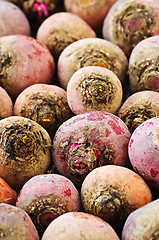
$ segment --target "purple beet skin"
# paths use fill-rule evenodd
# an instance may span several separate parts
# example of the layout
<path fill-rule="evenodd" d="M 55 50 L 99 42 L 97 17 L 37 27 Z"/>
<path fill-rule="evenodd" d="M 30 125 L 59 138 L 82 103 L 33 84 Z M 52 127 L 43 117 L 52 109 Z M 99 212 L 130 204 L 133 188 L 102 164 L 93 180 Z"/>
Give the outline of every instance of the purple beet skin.
<path fill-rule="evenodd" d="M 110 113 L 99 111 L 95 111 L 77 115 L 64 122 L 58 129 L 55 135 L 53 142 L 53 150 L 52 152 L 53 160 L 59 172 L 72 180 L 75 184 L 80 185 L 85 177 L 89 172 L 95 168 L 103 165 L 112 164 L 125 166 L 129 165 L 127 150 L 130 137 L 130 133 L 126 125 L 121 119 L 114 115 Z"/>
<path fill-rule="evenodd" d="M 133 167 L 135 171 L 141 175 L 148 183 L 150 185 L 156 188 L 157 189 L 159 189 L 159 160 L 158 162 L 159 154 L 159 117 L 153 117 L 145 122 L 138 126 L 131 136 L 130 141 L 128 146 L 128 150 L 129 158 Z"/>

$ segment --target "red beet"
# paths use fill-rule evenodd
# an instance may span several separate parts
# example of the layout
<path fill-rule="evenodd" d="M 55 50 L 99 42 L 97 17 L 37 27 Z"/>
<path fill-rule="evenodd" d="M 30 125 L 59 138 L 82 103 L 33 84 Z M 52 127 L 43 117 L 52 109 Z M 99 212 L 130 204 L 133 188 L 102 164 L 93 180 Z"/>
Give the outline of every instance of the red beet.
<path fill-rule="evenodd" d="M 0 206 L 0 238 L 4 240 L 29 240 L 38 240 L 40 239 L 37 231 L 34 225 L 29 216 L 26 212 L 21 209 L 6 203 L 1 203 Z"/>
<path fill-rule="evenodd" d="M 81 191 L 81 201 L 84 211 L 102 218 L 112 226 L 118 234 L 122 231 L 123 226 L 129 214 L 135 210 L 149 203 L 152 199 L 152 195 L 150 189 L 142 177 L 133 171 L 125 167 L 113 165 L 109 165 L 105 166 L 102 166 L 95 169 L 88 174 L 84 180 L 82 184 Z"/>
<path fill-rule="evenodd" d="M 110 164 L 128 166 L 129 164 L 127 152 L 128 144 L 130 137 L 130 133 L 128 129 L 122 120 L 116 116 L 110 113 L 99 111 L 94 111 L 81 114 L 77 115 L 69 119 L 62 124 L 58 129 L 54 137 L 53 144 L 53 149 L 52 154 L 54 163 L 60 173 L 71 179 L 75 184 L 80 185 L 88 173 L 95 168 L 103 165 Z"/>
<path fill-rule="evenodd" d="M 66 91 L 58 86 L 46 84 L 35 84 L 31 86 L 22 91 L 18 96 L 15 102 L 14 107 L 14 115 L 22 116 L 33 120 L 40 124 L 43 127 L 47 130 L 50 135 L 51 138 L 53 138 L 55 132 L 59 126 L 73 115 L 68 105 Z"/>
<path fill-rule="evenodd" d="M 91 37 L 96 37 L 96 33 L 93 30 L 83 19 L 76 15 L 71 13 L 65 12 L 59 12 L 54 14 L 53 14 L 44 21 L 40 26 L 37 32 L 37 37 L 36 35 L 37 40 L 41 42 L 46 45 L 52 54 L 55 59 L 58 59 L 59 56 L 64 49 L 70 44 L 80 39 Z"/>
<path fill-rule="evenodd" d="M 30 25 L 28 20 L 23 12 L 19 7 L 14 4 L 10 2 L 2 1 L 0 1 L 0 36 L 11 35 L 15 34 L 30 35 Z"/>
<path fill-rule="evenodd" d="M 0 177 L 4 179 L 12 188 L 16 189 L 20 189 L 26 181 L 35 175 L 45 173 L 48 169 L 50 165 L 51 161 L 51 154 L 50 150 L 51 146 L 51 140 L 49 135 L 45 129 L 40 125 L 34 121 L 27 118 L 22 117 L 18 116 L 13 116 L 0 120 Z"/>
<path fill-rule="evenodd" d="M 159 115 L 159 93 L 154 91 L 139 91 L 129 96 L 122 105 L 117 114 L 125 123 L 129 129 L 131 133 L 142 123 L 147 120 L 151 118 Z"/>
<path fill-rule="evenodd" d="M 135 171 L 141 175 L 148 183 L 150 185 L 158 189 L 159 189 L 159 164 L 158 160 L 159 156 L 159 117 L 155 117 L 146 121 L 137 127 L 136 129 L 133 133 L 130 139 L 130 141 L 128 147 L 129 158 L 133 167 Z"/>
<path fill-rule="evenodd" d="M 58 60 L 58 77 L 60 85 L 65 89 L 66 89 L 68 83 L 73 74 L 79 69 L 83 67 L 92 66 L 97 66 L 104 67 L 110 70 L 114 73 L 115 73 L 122 83 L 124 83 L 126 76 L 128 65 L 128 61 L 123 51 L 116 45 L 109 41 L 99 38 L 85 38 L 87 39 L 82 39 L 75 42 L 66 47 L 61 54 Z"/>
<path fill-rule="evenodd" d="M 157 240 L 159 235 L 158 224 L 159 226 L 159 214 L 158 216 L 159 208 L 159 199 L 157 199 L 136 210 L 129 215 L 125 223 L 122 231 L 122 235 L 121 239 L 124 240 L 140 240 L 145 239 L 149 240 L 152 239 Z"/>
<path fill-rule="evenodd" d="M 12 116 L 13 112 L 13 104 L 12 100 L 4 88 L 0 87 L 0 119 L 6 118 L 7 117 Z"/>
<path fill-rule="evenodd" d="M 42 237 L 42 240 L 56 240 L 58 235 L 58 240 L 73 239 L 78 239 L 83 240 L 81 239 L 94 240 L 119 240 L 119 238 L 111 226 L 100 218 L 90 214 L 82 212 L 70 212 L 64 214 L 53 220 L 45 231 Z"/>
<path fill-rule="evenodd" d="M 6 36 L 0 37 L 0 60 L 1 64 L 0 71 L 0 84 L 8 93 L 12 99 L 15 99 L 21 91 L 23 91 L 27 87 L 36 83 L 51 83 L 55 69 L 54 60 L 51 54 L 47 48 L 42 44 L 35 39 L 24 35 L 10 35 Z"/>
<path fill-rule="evenodd" d="M 80 201 L 79 194 L 77 190 L 71 181 L 65 177 L 58 174 L 41 174 L 43 175 L 38 175 L 32 178 L 24 184 L 19 194 L 17 199 L 16 206 L 22 209 L 28 213 L 39 232 L 39 233 L 43 233 L 46 228 L 50 223 L 54 219 L 59 216 L 67 212 L 76 211 L 80 210 Z"/>
<path fill-rule="evenodd" d="M 129 60 L 129 63 L 128 72 L 131 91 L 134 92 L 145 90 L 152 90 L 158 92 L 159 92 L 159 68 L 158 70 L 159 62 L 158 54 L 159 48 L 159 36 L 152 36 L 141 41 L 136 45 L 131 53 Z"/>
<path fill-rule="evenodd" d="M 151 36 L 158 35 L 159 33 L 159 1 L 153 0 L 117 0 L 110 9 L 104 21 L 103 26 L 103 37 L 108 40 L 113 42 L 121 47 L 127 56 L 129 56 L 132 50 L 135 46 L 138 43 L 142 40 Z"/>
<path fill-rule="evenodd" d="M 90 111 L 103 111 L 110 112 L 115 114 L 119 108 L 122 102 L 123 91 L 121 82 L 115 74 L 111 71 L 103 67 L 94 66 L 85 67 L 81 68 L 74 73 L 68 83 L 67 88 L 67 95 L 68 103 L 71 109 L 76 115 L 82 113 Z"/>

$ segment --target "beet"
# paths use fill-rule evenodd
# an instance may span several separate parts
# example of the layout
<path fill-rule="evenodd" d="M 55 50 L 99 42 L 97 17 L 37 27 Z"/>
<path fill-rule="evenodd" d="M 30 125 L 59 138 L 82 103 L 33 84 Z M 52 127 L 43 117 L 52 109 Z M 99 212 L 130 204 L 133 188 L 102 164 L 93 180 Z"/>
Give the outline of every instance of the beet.
<path fill-rule="evenodd" d="M 64 4 L 66 11 L 73 13 L 79 16 L 83 19 L 99 34 L 101 33 L 102 26 L 104 19 L 106 16 L 110 8 L 116 1 L 117 0 L 108 0 L 110 1 L 104 0 L 101 1 L 97 0 L 91 0 L 87 1 L 83 0 L 82 1 L 76 0 L 64 0 Z"/>
<path fill-rule="evenodd" d="M 55 132 L 59 126 L 73 115 L 68 105 L 67 100 L 67 95 L 65 90 L 55 85 L 43 84 L 35 84 L 31 86 L 22 91 L 18 96 L 15 102 L 14 107 L 14 115 L 21 116 L 31 119 L 38 123 L 47 130 L 50 135 L 51 138 L 53 138 Z"/>
<path fill-rule="evenodd" d="M 17 195 L 16 191 L 14 191 L 1 177 L 0 179 L 0 203 L 9 203 L 7 204 L 15 205 L 17 197 Z"/>
<path fill-rule="evenodd" d="M 30 239 L 34 240 L 38 240 L 40 239 L 37 231 L 34 225 L 29 216 L 26 212 L 19 208 L 5 203 L 1 203 L 0 206 L 0 238 L 4 240 L 23 240 L 30 240 Z"/>
<path fill-rule="evenodd" d="M 81 201 L 84 211 L 97 216 L 101 218 L 110 224 L 118 234 L 122 231 L 123 226 L 129 214 L 135 210 L 149 203 L 152 199 L 152 195 L 150 189 L 142 177 L 133 171 L 127 168 L 122 166 L 112 165 L 108 165 L 99 167 L 93 170 L 87 175 L 82 184 L 81 191 Z"/>
<path fill-rule="evenodd" d="M 124 225 L 122 232 L 122 240 L 137 240 L 148 239 L 146 240 L 155 239 L 153 240 L 158 239 L 159 233 L 158 227 L 159 223 L 159 219 L 158 215 L 159 209 L 159 199 L 157 199 L 136 210 L 129 215 Z"/>
<path fill-rule="evenodd" d="M 51 146 L 51 140 L 46 130 L 40 125 L 34 121 L 27 118 L 22 117 L 18 116 L 12 116 L 7 118 L 0 120 L 0 177 L 4 179 L 12 188 L 16 189 L 20 189 L 25 182 L 32 177 L 38 174 L 45 173 L 49 167 L 51 162 L 51 154 L 50 150 Z"/>
<path fill-rule="evenodd" d="M 75 184 L 80 185 L 88 173 L 95 168 L 103 165 L 112 164 L 118 165 L 129 166 L 129 162 L 127 152 L 128 145 L 130 137 L 130 133 L 128 129 L 122 120 L 116 116 L 110 113 L 99 111 L 95 111 L 77 115 L 71 118 L 66 121 L 60 126 L 55 134 L 53 141 L 53 147 L 52 154 L 54 163 L 60 173 L 71 179 Z"/>
<path fill-rule="evenodd" d="M 119 238 L 111 226 L 100 218 L 90 214 L 82 212 L 70 212 L 62 215 L 57 218 L 50 223 L 48 227 L 45 231 L 42 237 L 42 240 L 56 240 L 58 235 L 58 240 L 73 239 L 77 239 L 98 240 L 119 240 Z"/>
<path fill-rule="evenodd" d="M 68 83 L 73 74 L 79 69 L 83 67 L 92 66 L 97 66 L 104 67 L 110 70 L 114 73 L 115 73 L 123 84 L 126 78 L 128 65 L 128 61 L 123 51 L 116 45 L 111 42 L 108 41 L 100 38 L 85 38 L 87 39 L 82 39 L 75 42 L 66 47 L 61 54 L 58 60 L 58 79 L 61 86 L 65 89 L 66 89 Z"/>
<path fill-rule="evenodd" d="M 111 41 L 121 47 L 125 54 L 129 57 L 133 48 L 141 41 L 146 38 L 157 35 L 159 34 L 159 1 L 153 0 L 118 0 L 113 4 L 105 18 L 103 25 L 103 37 L 108 40 Z"/>
<path fill-rule="evenodd" d="M 6 118 L 7 117 L 12 116 L 13 112 L 13 104 L 12 100 L 4 88 L 0 87 L 0 119 Z"/>
<path fill-rule="evenodd" d="M 129 158 L 132 165 L 135 171 L 141 175 L 147 182 L 150 185 L 156 188 L 157 189 L 159 189 L 159 164 L 158 160 L 159 156 L 159 145 L 158 141 L 159 135 L 158 136 L 159 126 L 158 128 L 159 122 L 159 118 L 158 116 L 150 119 L 139 125 L 135 130 L 131 136 L 130 141 L 128 147 Z"/>
<path fill-rule="evenodd" d="M 70 180 L 65 177 L 58 174 L 42 174 L 33 177 L 24 184 L 19 194 L 16 202 L 16 206 L 22 209 L 28 213 L 40 234 L 42 234 L 50 223 L 52 221 L 59 216 L 67 212 L 79 211 L 80 207 L 80 201 L 79 194 L 76 188 Z"/>
<path fill-rule="evenodd" d="M 2 36 L 18 34 L 24 35 L 28 35 L 28 37 L 31 33 L 30 26 L 29 22 L 27 18 L 23 12 L 19 7 L 14 4 L 10 2 L 4 1 L 0 1 L 0 37 Z"/>
<path fill-rule="evenodd" d="M 85 67 L 81 68 L 74 73 L 68 83 L 67 88 L 67 97 L 69 106 L 75 115 L 91 111 L 103 111 L 110 112 L 115 114 L 119 108 L 122 102 L 122 98 L 123 94 L 122 85 L 120 81 L 116 75 L 111 71 L 103 67 L 94 66 Z"/>
<path fill-rule="evenodd" d="M 51 54 L 44 44 L 42 44 L 35 39 L 31 37 L 23 35 L 9 35 L 0 37 L 0 63 L 1 61 L 0 68 L 0 84 L 8 93 L 13 100 L 17 97 L 19 93 L 29 86 L 38 83 L 51 83 L 53 79 L 54 71 L 55 71 L 54 60 Z"/>
<path fill-rule="evenodd" d="M 64 49 L 70 44 L 76 41 L 77 40 L 90 37 L 96 37 L 96 33 L 93 30 L 83 19 L 76 15 L 71 13 L 65 12 L 59 12 L 54 14 L 53 14 L 49 17 L 42 23 L 38 29 L 37 34 L 36 36 L 37 40 L 46 45 L 52 54 L 55 59 L 58 59 L 59 56 Z"/>
<path fill-rule="evenodd" d="M 152 36 L 141 41 L 135 46 L 130 56 L 129 60 L 128 73 L 130 85 L 130 88 L 132 92 L 136 92 L 146 90 L 152 90 L 158 92 L 159 92 L 159 71 L 158 67 L 159 63 L 158 53 L 159 49 L 159 36 Z"/>
<path fill-rule="evenodd" d="M 121 118 L 125 123 L 129 129 L 131 133 L 142 123 L 147 120 L 151 118 L 159 115 L 159 93 L 154 91 L 150 91 L 146 90 L 148 91 L 140 91 L 135 93 L 131 95 L 124 101 L 117 114 L 119 118 Z"/>

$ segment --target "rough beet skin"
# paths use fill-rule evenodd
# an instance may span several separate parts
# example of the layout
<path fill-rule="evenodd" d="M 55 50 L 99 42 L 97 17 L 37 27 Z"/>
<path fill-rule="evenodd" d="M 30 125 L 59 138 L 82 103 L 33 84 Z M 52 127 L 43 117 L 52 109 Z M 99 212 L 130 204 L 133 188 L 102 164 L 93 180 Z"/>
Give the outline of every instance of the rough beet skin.
<path fill-rule="evenodd" d="M 56 240 L 58 235 L 58 240 L 72 239 L 76 239 L 83 240 L 81 239 L 94 240 L 119 240 L 119 238 L 111 226 L 100 218 L 90 214 L 82 212 L 70 212 L 62 215 L 57 218 L 50 223 L 48 227 L 45 231 L 42 237 L 42 240 Z"/>
<path fill-rule="evenodd" d="M 88 174 L 84 180 L 82 184 L 81 191 L 81 202 L 85 212 L 96 215 L 96 216 L 100 217 L 111 225 L 119 235 L 121 232 L 124 224 L 129 214 L 135 210 L 149 203 L 152 199 L 152 195 L 150 189 L 142 177 L 138 174 L 128 168 L 120 166 L 112 165 L 108 165 L 106 166 L 102 166 L 95 169 Z"/>
<path fill-rule="evenodd" d="M 26 181 L 35 175 L 45 173 L 49 167 L 51 162 L 51 151 L 50 151 L 52 143 L 49 135 L 47 131 L 40 125 L 34 121 L 30 119 L 18 116 L 12 116 L 7 118 L 0 120 L 0 177 L 4 179 L 12 188 L 16 189 L 20 189 Z"/>
<path fill-rule="evenodd" d="M 0 206 L 0 238 L 4 240 L 23 240 L 38 240 L 40 239 L 37 231 L 34 225 L 29 216 L 26 212 L 19 208 L 5 203 L 1 203 Z"/>
<path fill-rule="evenodd" d="M 16 202 L 16 206 L 22 209 L 28 213 L 39 232 L 41 234 L 43 233 L 52 220 L 65 213 L 75 211 L 79 211 L 80 207 L 80 201 L 79 194 L 75 186 L 70 180 L 65 177 L 58 174 L 42 174 L 33 177 L 24 184 L 19 194 Z"/>
<path fill-rule="evenodd" d="M 103 67 L 94 66 L 85 67 L 81 68 L 74 73 L 68 83 L 67 88 L 67 97 L 68 103 L 70 107 L 74 114 L 80 114 L 85 112 L 94 111 L 104 111 L 112 113 L 116 113 L 120 106 L 122 102 L 123 91 L 121 82 L 115 74 L 111 71 Z"/>
<path fill-rule="evenodd" d="M 87 174 L 95 168 L 103 165 L 112 164 L 125 166 L 129 165 L 127 150 L 130 137 L 130 133 L 127 127 L 121 119 L 114 115 L 110 113 L 99 111 L 95 111 L 77 115 L 71 118 L 66 121 L 60 126 L 55 134 L 53 141 L 53 145 L 52 154 L 54 163 L 60 173 L 71 179 L 75 184 L 80 185 Z"/>
<path fill-rule="evenodd" d="M 130 141 L 128 147 L 129 158 L 132 165 L 135 171 L 141 175 L 148 183 L 150 185 L 158 189 L 159 189 L 159 164 L 158 160 L 159 156 L 159 117 L 154 117 L 144 122 L 144 123 L 138 126 L 131 136 Z"/>

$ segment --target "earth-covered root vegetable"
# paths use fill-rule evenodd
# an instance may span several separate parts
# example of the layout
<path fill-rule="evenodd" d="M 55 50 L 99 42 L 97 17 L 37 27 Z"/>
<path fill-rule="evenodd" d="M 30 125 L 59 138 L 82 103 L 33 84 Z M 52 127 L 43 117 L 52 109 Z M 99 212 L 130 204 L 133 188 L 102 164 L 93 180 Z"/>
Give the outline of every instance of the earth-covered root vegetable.
<path fill-rule="evenodd" d="M 143 177 L 149 185 L 155 187 L 153 188 L 159 189 L 159 160 L 158 162 L 159 154 L 159 118 L 158 116 L 150 119 L 144 122 L 138 126 L 132 134 L 130 140 L 128 147 L 128 152 L 130 161 L 135 171 Z"/>
<path fill-rule="evenodd" d="M 106 166 L 102 166 L 95 169 L 88 174 L 84 180 L 82 184 L 81 191 L 81 203 L 84 211 L 97 216 L 101 218 L 110 224 L 119 235 L 122 230 L 124 224 L 129 214 L 135 210 L 143 206 L 152 201 L 152 195 L 150 189 L 142 177 L 133 171 L 128 168 L 120 166 L 112 165 L 108 165 Z"/>
<path fill-rule="evenodd" d="M 28 35 L 28 36 L 31 34 L 29 21 L 28 20 L 23 12 L 19 7 L 14 4 L 10 2 L 4 1 L 0 1 L 0 38 L 1 36 L 17 34 Z"/>
<path fill-rule="evenodd" d="M 2 119 L 13 115 L 13 104 L 12 100 L 9 95 L 4 88 L 0 87 L 0 119 Z"/>
<path fill-rule="evenodd" d="M 72 182 L 78 186 L 80 186 L 87 174 L 95 168 L 103 165 L 112 164 L 125 166 L 129 166 L 129 162 L 128 157 L 127 150 L 130 137 L 130 133 L 127 127 L 123 121 L 119 118 L 113 114 L 107 112 L 101 111 L 92 111 L 74 116 L 66 121 L 60 126 L 55 134 L 53 141 L 52 158 L 55 165 L 60 173 L 65 176 L 72 180 Z"/>
<path fill-rule="evenodd" d="M 42 237 L 42 240 L 56 240 L 58 235 L 58 240 L 72 239 L 76 239 L 83 240 L 81 239 L 94 240 L 119 240 L 119 238 L 112 227 L 107 223 L 100 218 L 95 216 L 94 215 L 82 212 L 69 212 L 60 216 L 51 222 L 45 231 Z"/>
<path fill-rule="evenodd" d="M 65 177 L 58 174 L 42 174 L 33 177 L 24 184 L 19 194 L 17 199 L 16 206 L 22 209 L 29 214 L 39 233 L 41 235 L 45 230 L 50 223 L 52 221 L 59 216 L 67 212 L 75 212 L 80 210 L 80 199 L 78 191 L 74 185 L 70 180 Z"/>
<path fill-rule="evenodd" d="M 64 4 L 66 11 L 73 13 L 79 16 L 87 22 L 95 31 L 100 33 L 101 31 L 103 22 L 110 8 L 116 1 L 117 0 L 108 0 L 110 1 L 104 0 L 79 0 L 64 0 Z M 100 32 L 99 30 L 100 28 Z"/>
<path fill-rule="evenodd" d="M 46 47 L 46 46 L 42 44 L 32 37 L 27 36 L 23 35 L 9 35 L 0 37 L 0 84 L 8 93 L 12 99 L 15 99 L 18 95 L 22 91 L 27 87 L 34 84 L 39 83 L 43 83 L 47 84 L 52 83 L 54 73 L 55 69 L 54 60 L 50 52 Z"/>
<path fill-rule="evenodd" d="M 159 92 L 159 40 L 159 36 L 153 36 L 143 40 L 136 45 L 131 53 L 129 60 L 128 72 L 130 87 L 132 92 L 136 92 L 146 90 L 152 90 L 158 92 Z"/>
<path fill-rule="evenodd" d="M 50 150 L 52 145 L 50 137 L 47 131 L 40 125 L 34 121 L 27 118 L 22 117 L 18 116 L 12 116 L 7 118 L 0 120 L 0 177 L 4 179 L 12 188 L 16 189 L 20 189 L 25 182 L 32 177 L 38 174 L 45 173 L 49 167 L 51 163 L 51 152 Z"/>
<path fill-rule="evenodd" d="M 104 67 L 110 70 L 114 73 L 115 73 L 122 83 L 124 82 L 127 76 L 128 61 L 123 51 L 116 45 L 109 41 L 99 38 L 88 38 L 84 39 L 81 39 L 73 43 L 66 47 L 60 55 L 58 61 L 58 77 L 60 85 L 65 89 L 67 88 L 67 85 L 74 72 L 83 67 L 91 66 L 95 66 Z"/>
<path fill-rule="evenodd" d="M 73 116 L 73 115 L 68 105 L 67 100 L 67 95 L 65 90 L 60 87 L 54 85 L 44 84 L 35 84 L 31 86 L 30 86 L 21 92 L 16 99 L 13 110 L 14 114 L 14 115 L 21 116 L 31 119 L 38 123 L 47 130 L 47 131 L 52 139 L 54 135 L 54 134 L 57 129 L 62 123 L 68 119 Z"/>
<path fill-rule="evenodd" d="M 135 46 L 139 42 L 144 39 L 159 34 L 159 1 L 153 0 L 119 0 L 114 3 L 107 14 L 103 24 L 103 37 L 108 40 L 113 42 L 121 47 L 127 56 L 129 56 L 132 50 Z"/>
<path fill-rule="evenodd" d="M 125 223 L 123 228 L 122 233 L 121 239 L 124 240 L 144 240 L 142 239 L 149 240 L 157 240 L 159 236 L 159 213 L 158 215 L 159 209 L 159 199 L 157 199 L 153 201 L 136 210 L 129 215 Z"/>
<path fill-rule="evenodd" d="M 36 39 L 47 46 L 50 51 L 55 59 L 58 59 L 59 56 L 64 49 L 70 44 L 80 39 L 87 38 L 92 37 L 90 38 L 94 38 L 96 37 L 96 33 L 94 31 L 83 19 L 76 15 L 71 13 L 65 12 L 59 12 L 54 14 L 53 14 L 46 19 L 39 27 L 37 32 Z"/>
<path fill-rule="evenodd" d="M 34 225 L 29 216 L 26 212 L 19 208 L 6 203 L 1 203 L 0 206 L 0 239 L 7 240 L 38 240 L 40 239 L 37 231 Z"/>
<path fill-rule="evenodd" d="M 159 93 L 154 91 L 150 91 L 146 90 L 148 91 L 140 91 L 133 94 L 128 97 L 123 103 L 117 113 L 117 116 L 123 120 L 129 129 L 131 133 L 142 123 L 147 120 L 153 117 L 159 116 Z"/>
<path fill-rule="evenodd" d="M 68 104 L 75 115 L 83 113 L 90 111 L 104 111 L 109 112 L 115 114 L 119 108 L 122 102 L 123 91 L 121 82 L 115 74 L 111 71 L 103 67 L 93 66 L 84 67 L 77 70 L 72 76 L 68 83 L 67 88 L 67 96 Z"/>
<path fill-rule="evenodd" d="M 0 179 L 0 203 L 5 203 L 13 205 L 15 205 L 17 197 L 18 196 L 16 192 L 1 178 Z"/>

